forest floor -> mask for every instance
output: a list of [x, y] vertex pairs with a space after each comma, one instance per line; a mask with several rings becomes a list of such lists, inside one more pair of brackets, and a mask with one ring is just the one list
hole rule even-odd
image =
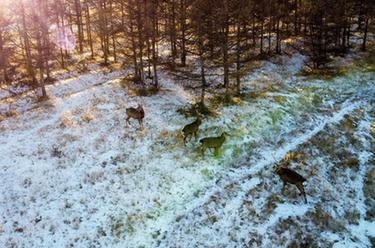
[[[50, 99], [44, 103], [24, 102], [13, 103], [13, 109], [23, 114], [1, 120], [0, 125], [0, 247], [331, 247], [374, 247], [375, 236], [375, 77], [373, 64], [355, 63], [355, 55], [344, 58], [337, 62], [346, 66], [345, 71], [325, 77], [305, 76], [301, 73], [305, 56], [295, 54], [264, 61], [243, 79], [243, 94], [231, 104], [221, 104], [211, 101], [217, 115], [203, 118], [199, 137], [219, 135], [223, 130], [230, 134], [219, 155], [200, 153], [198, 142], [193, 140], [184, 146], [180, 133], [181, 128], [193, 120], [179, 113], [196, 99], [191, 90], [184, 87], [165, 71], [160, 72], [161, 89], [157, 94], [146, 97], [132, 96], [122, 82], [127, 71], [106, 72], [97, 67], [86, 74], [60, 80], [47, 88]], [[306, 177], [307, 205], [294, 186], [288, 186], [285, 192], [281, 193], [282, 183], [273, 171], [274, 164], [284, 158], [288, 160], [289, 167]], [[125, 108], [143, 103], [145, 111], [144, 130], [139, 129], [134, 120], [131, 127], [125, 128]]]

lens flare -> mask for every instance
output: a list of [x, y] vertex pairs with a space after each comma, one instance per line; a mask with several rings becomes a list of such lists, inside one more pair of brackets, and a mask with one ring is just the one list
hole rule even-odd
[[74, 34], [70, 29], [66, 27], [62, 27], [55, 25], [54, 25], [50, 27], [51, 39], [54, 44], [58, 47], [64, 50], [74, 50], [75, 48], [75, 38]]

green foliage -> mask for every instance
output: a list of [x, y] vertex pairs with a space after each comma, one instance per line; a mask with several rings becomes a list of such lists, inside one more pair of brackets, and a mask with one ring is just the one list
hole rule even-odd
[[286, 100], [285, 96], [277, 95], [275, 96], [273, 96], [273, 98], [275, 101], [276, 102], [280, 104], [284, 104], [287, 100]]
[[213, 172], [208, 169], [209, 168], [205, 168], [201, 170], [201, 174], [206, 178], [208, 179], [212, 179], [214, 176]]
[[317, 79], [324, 80], [331, 80], [335, 78], [340, 77], [346, 76], [349, 74], [350, 68], [341, 68], [337, 67], [335, 68], [327, 68], [303, 70], [302, 69], [298, 76], [302, 76], [306, 77], [311, 80]]
[[243, 148], [239, 146], [231, 146], [230, 148], [232, 151], [232, 156], [235, 157], [239, 157], [243, 152]]
[[367, 52], [364, 57], [362, 61], [359, 65], [362, 68], [366, 71], [371, 72], [375, 72], [375, 42], [370, 44], [369, 44], [367, 48]]
[[161, 234], [160, 230], [158, 230], [152, 233], [152, 238], [155, 239]]
[[199, 190], [194, 191], [193, 195], [195, 195], [193, 196], [197, 198], [201, 192], [201, 190], [197, 189]]
[[276, 90], [274, 86], [272, 85], [268, 85], [270, 86], [260, 89], [259, 89], [252, 91], [241, 94], [241, 98], [244, 100], [254, 100], [260, 98], [265, 98], [269, 95], [267, 93], [271, 92], [275, 92]]
[[236, 97], [231, 97], [231, 96], [227, 94], [222, 94], [224, 95], [216, 95], [210, 98], [209, 99], [210, 105], [215, 107], [224, 106], [239, 105], [242, 103], [240, 98]]
[[323, 101], [322, 100], [321, 96], [317, 94], [314, 94], [313, 96], [312, 103], [314, 106], [317, 106], [321, 105]]
[[269, 116], [271, 120], [271, 124], [274, 125], [275, 125], [283, 118], [284, 114], [282, 110], [281, 109], [278, 109], [274, 110], [270, 110], [272, 111], [268, 112], [268, 116]]

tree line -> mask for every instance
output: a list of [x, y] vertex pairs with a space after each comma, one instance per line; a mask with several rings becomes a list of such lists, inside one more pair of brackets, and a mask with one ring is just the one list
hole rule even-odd
[[194, 58], [199, 66], [199, 80], [202, 85], [201, 99], [203, 103], [207, 82], [206, 76], [209, 65], [214, 64], [222, 69], [222, 79], [227, 95], [232, 90], [236, 93], [240, 93], [244, 65], [253, 59], [282, 53], [283, 43], [298, 40], [301, 44], [297, 49], [309, 56], [314, 67], [320, 69], [328, 60], [331, 55], [343, 54], [351, 48], [351, 38], [354, 34], [362, 36], [361, 49], [366, 50], [367, 42], [373, 23], [375, 8], [375, 1], [371, 0], [188, 0], [11, 0], [0, 2], [0, 81], [5, 85], [15, 83], [26, 85], [39, 90], [44, 98], [47, 94], [44, 86], [53, 79], [51, 72], [79, 63], [76, 58], [81, 55], [84, 63], [100, 59], [101, 65], [106, 66], [119, 62], [130, 64], [134, 70], [133, 80], [143, 86], [150, 85], [159, 88], [158, 67], [167, 64], [172, 70], [187, 66], [189, 57]]

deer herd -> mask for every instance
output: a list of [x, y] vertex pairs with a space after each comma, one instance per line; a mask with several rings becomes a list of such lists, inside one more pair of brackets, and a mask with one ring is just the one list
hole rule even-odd
[[[296, 186], [300, 193], [304, 198], [305, 203], [307, 203], [306, 195], [303, 184], [306, 180], [304, 177], [295, 171], [288, 168], [284, 165], [278, 165], [278, 163], [274, 171], [280, 178], [283, 183], [282, 192], [284, 192], [285, 188], [288, 183]], [[225, 141], [228, 134], [224, 131], [220, 136], [214, 137], [206, 137], [199, 140], [201, 145], [200, 148], [203, 155], [207, 149], [214, 149], [216, 155]], [[198, 131], [202, 121], [201, 116], [200, 118], [199, 114], [195, 121], [186, 125], [182, 128], [181, 133], [183, 140], [185, 146], [188, 138], [189, 142], [193, 136], [197, 140]], [[128, 127], [129, 123], [132, 118], [138, 121], [140, 127], [143, 129], [143, 121], [145, 114], [142, 104], [138, 104], [137, 108], [129, 107], [131, 108], [126, 108], [126, 126]]]

